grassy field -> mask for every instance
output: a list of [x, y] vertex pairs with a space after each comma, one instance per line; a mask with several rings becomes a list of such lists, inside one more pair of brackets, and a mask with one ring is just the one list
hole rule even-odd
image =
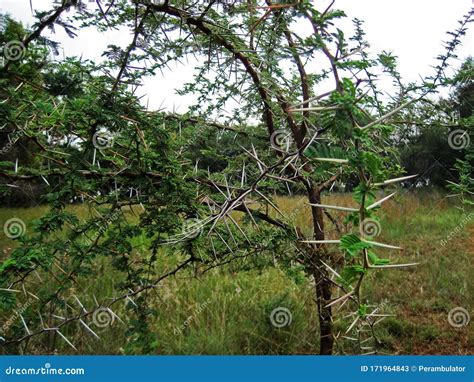
[[[465, 214], [457, 208], [458, 203], [437, 192], [402, 192], [400, 196], [384, 204], [381, 221], [382, 233], [376, 240], [403, 246], [404, 251], [385, 251], [393, 262], [407, 263], [418, 262], [416, 267], [373, 272], [367, 280], [364, 291], [368, 299], [383, 306], [384, 311], [395, 314], [378, 324], [378, 335], [382, 343], [382, 351], [391, 354], [474, 354], [472, 323], [465, 327], [455, 328], [449, 325], [447, 312], [456, 307], [463, 307], [471, 312], [474, 274], [472, 265], [474, 222], [472, 218], [465, 224], [461, 223]], [[169, 279], [146, 296], [147, 300], [153, 308], [150, 344], [156, 354], [315, 354], [318, 350], [318, 327], [314, 301], [314, 290], [310, 280], [289, 274], [278, 267], [265, 270], [236, 273], [217, 270], [198, 277], [185, 273]], [[138, 339], [126, 335], [127, 326], [116, 319], [112, 325], [97, 330], [100, 340], [88, 335], [83, 327], [74, 326], [65, 332], [78, 351], [73, 350], [61, 340], [56, 341], [55, 352], [62, 354], [121, 354]], [[77, 294], [85, 304], [93, 304], [93, 296], [103, 299], [114, 295], [113, 285], [114, 273], [108, 271], [105, 261], [97, 264], [98, 279], [82, 278], [77, 286]], [[279, 208], [291, 214], [298, 225], [309, 228], [309, 209], [301, 198], [278, 197]], [[0, 223], [13, 216], [21, 216], [30, 230], [31, 221], [46, 211], [47, 206], [31, 209], [0, 209]], [[282, 305], [292, 312], [292, 325], [279, 329], [272, 326], [268, 318], [272, 309]], [[338, 195], [325, 196], [323, 203], [351, 206], [351, 195]], [[0, 240], [4, 260], [12, 249], [13, 242], [2, 235]], [[177, 261], [166, 256], [158, 266], [164, 271]], [[337, 333], [345, 331], [348, 321], [342, 320], [333, 323]], [[349, 343], [338, 344], [337, 351], [341, 353], [354, 351]], [[126, 322], [125, 305], [116, 309], [116, 314]], [[88, 211], [83, 206], [71, 206], [80, 214], [87, 215]], [[440, 242], [457, 230], [444, 247]], [[6, 319], [11, 312], [0, 312], [0, 321]], [[33, 352], [41, 347], [33, 345], [27, 350]], [[331, 230], [330, 237], [337, 238], [336, 232]], [[42, 282], [48, 283], [47, 276]], [[342, 226], [342, 230], [351, 228]]]

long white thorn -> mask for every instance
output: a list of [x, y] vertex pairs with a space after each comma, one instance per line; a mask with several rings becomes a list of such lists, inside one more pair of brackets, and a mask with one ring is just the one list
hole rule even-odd
[[300, 242], [304, 243], [319, 244], [336, 244], [340, 243], [340, 240], [305, 240]]
[[76, 295], [73, 295], [73, 296], [78, 304], [79, 304], [82, 310], [86, 313], [87, 313], [87, 311], [84, 306], [80, 301]]
[[357, 339], [352, 337], [344, 336], [342, 336], [340, 337], [351, 341], [357, 341]]
[[419, 99], [420, 98], [413, 98], [396, 108], [391, 111], [380, 117], [376, 120], [366, 125], [367, 126], [360, 127], [361, 130], [366, 129], [371, 127], [382, 122], [393, 115], [400, 111]]
[[355, 290], [351, 290], [351, 291], [340, 297], [328, 304], [324, 307], [326, 308], [338, 303], [347, 299], [353, 294], [354, 294]]
[[366, 239], [361, 239], [361, 241], [368, 243], [374, 246], [385, 248], [394, 249], [402, 250], [403, 248], [401, 247], [390, 245], [373, 241], [365, 240]]
[[134, 299], [132, 299], [128, 296], [127, 295], [126, 299], [131, 302], [134, 306], [138, 308], [138, 305], [132, 300]]
[[340, 106], [316, 106], [314, 107], [310, 107], [295, 109], [288, 109], [287, 111], [291, 113], [294, 112], [312, 111], [319, 112], [332, 111], [337, 110], [341, 108]]
[[346, 334], [350, 332], [352, 328], [353, 328], [358, 321], [359, 320], [359, 316], [358, 315], [349, 327], [345, 333]]
[[337, 90], [334, 90], [327, 92], [317, 96], [312, 97], [304, 101], [297, 104], [291, 106], [292, 109], [294, 109], [311, 102], [318, 100], [327, 96], [336, 91]]
[[266, 168], [266, 166], [260, 160], [258, 157], [257, 153], [253, 144], [252, 143], [252, 148], [253, 154], [257, 162], [257, 164], [261, 173], [264, 173], [264, 168]]
[[231, 193], [229, 186], [229, 184], [226, 176], [224, 174], [224, 179], [226, 187], [227, 195], [228, 193], [228, 198], [232, 198]]
[[237, 223], [232, 217], [229, 213], [228, 217], [237, 228], [242, 234], [247, 241], [248, 242], [250, 243], [250, 241], [245, 233]]
[[45, 327], [43, 319], [41, 314], [38, 310], [38, 314], [40, 319], [42, 329], [45, 329]]
[[336, 277], [341, 278], [341, 277], [337, 271], [335, 270], [323, 261], [321, 259], [321, 263], [329, 269]]
[[369, 265], [369, 268], [383, 269], [386, 268], [399, 268], [413, 266], [419, 265], [419, 263], [408, 263], [406, 264], [396, 264], [378, 265]]
[[231, 230], [227, 221], [226, 216], [224, 216], [223, 219], [225, 225], [228, 233], [229, 233], [230, 236], [235, 245], [238, 246], [237, 241], [235, 239], [234, 235]]
[[313, 206], [328, 209], [332, 209], [344, 211], [356, 212], [359, 211], [358, 209], [349, 207], [343, 207], [331, 205], [319, 204], [310, 203], [311, 206]]
[[77, 351], [77, 348], [62, 334], [57, 328], [56, 331], [65, 341], [67, 343], [75, 350]]
[[106, 307], [107, 311], [120, 321], [123, 324], [125, 324], [123, 320], [115, 313], [108, 307], [107, 308]]
[[254, 190], [271, 205], [281, 216], [285, 216], [284, 215], [273, 202], [257, 189]]
[[27, 292], [28, 294], [37, 300], [40, 301], [40, 298], [32, 293], [28, 291]]
[[100, 339], [100, 338], [86, 323], [81, 319], [79, 319], [80, 323], [94, 336], [98, 339]]
[[378, 206], [396, 194], [396, 192], [393, 193], [383, 198], [367, 207], [367, 211], [368, 210], [372, 209]]
[[29, 330], [23, 317], [21, 314], [19, 314], [22, 322], [28, 335], [32, 334], [31, 333]]
[[399, 182], [413, 178], [418, 176], [418, 174], [414, 174], [416, 175], [413, 175], [397, 178], [390, 179], [385, 181], [381, 183], [374, 183], [374, 186], [380, 186], [394, 183]]
[[318, 161], [327, 162], [331, 162], [340, 164], [344, 164], [349, 163], [349, 160], [345, 159], [331, 158], [311, 158], [309, 159]]

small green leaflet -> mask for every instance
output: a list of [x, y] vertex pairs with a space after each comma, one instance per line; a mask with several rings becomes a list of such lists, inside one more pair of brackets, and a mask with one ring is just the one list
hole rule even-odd
[[371, 244], [366, 242], [361, 241], [361, 240], [357, 235], [353, 234], [349, 234], [343, 236], [340, 240], [339, 248], [347, 253], [350, 257], [354, 257], [358, 255], [361, 250], [371, 247]]

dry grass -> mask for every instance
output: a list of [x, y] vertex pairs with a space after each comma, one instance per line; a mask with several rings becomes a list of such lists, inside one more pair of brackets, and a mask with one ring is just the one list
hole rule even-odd
[[[472, 323], [468, 327], [452, 328], [447, 319], [449, 310], [459, 306], [471, 311], [474, 274], [472, 265], [474, 222], [473, 218], [443, 247], [440, 242], [460, 225], [463, 215], [449, 199], [438, 193], [401, 192], [399, 196], [384, 204], [380, 212], [382, 232], [377, 241], [403, 246], [403, 251], [384, 250], [380, 254], [396, 263], [419, 262], [418, 267], [373, 272], [367, 279], [363, 292], [368, 301], [377, 303], [384, 302], [384, 310], [396, 314], [381, 323], [378, 331], [384, 352], [399, 354], [474, 354]], [[312, 284], [298, 274], [278, 269], [232, 273], [216, 270], [196, 279], [187, 274], [168, 280], [147, 298], [153, 309], [149, 320], [152, 336], [148, 339], [151, 352], [162, 354], [311, 354], [317, 352], [317, 317], [314, 305]], [[132, 346], [137, 339], [126, 336], [126, 327], [116, 322], [112, 326], [99, 330], [102, 341], [94, 340], [78, 327], [69, 329], [67, 333], [82, 354], [113, 354], [141, 352]], [[277, 204], [310, 237], [310, 211], [305, 199], [298, 197], [276, 197]], [[283, 329], [275, 329], [268, 321], [269, 314], [276, 306], [284, 306], [291, 310], [293, 317], [292, 325]], [[113, 274], [102, 275], [102, 283], [96, 285], [80, 298], [90, 303], [92, 292], [99, 298], [106, 298], [113, 294]], [[30, 221], [46, 211], [45, 207], [23, 210], [0, 209], [0, 219], [20, 215], [30, 227]], [[324, 195], [323, 203], [354, 207], [351, 195]], [[58, 353], [75, 353], [59, 340], [57, 347]], [[338, 234], [331, 222], [326, 220], [331, 238], [337, 238]], [[182, 333], [176, 334], [176, 330], [191, 316], [192, 320]], [[82, 217], [89, 213], [79, 206], [71, 206]], [[5, 254], [11, 251], [11, 245], [2, 236]], [[344, 212], [332, 211], [332, 215], [339, 221], [343, 219]], [[349, 225], [340, 225], [344, 233], [357, 229]], [[122, 317], [128, 316], [124, 305], [116, 311]], [[341, 321], [335, 324], [336, 330], [343, 329], [348, 322]], [[93, 281], [86, 277], [80, 282], [85, 286]], [[202, 310], [196, 313], [196, 308], [209, 301]], [[350, 346], [342, 346], [346, 351], [351, 352]]]

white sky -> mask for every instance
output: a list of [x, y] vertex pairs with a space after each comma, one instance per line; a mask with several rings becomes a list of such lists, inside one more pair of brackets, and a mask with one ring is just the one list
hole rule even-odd
[[[336, 0], [334, 8], [344, 10], [348, 17], [345, 21], [338, 25], [349, 37], [352, 33], [352, 19], [356, 17], [365, 21], [364, 27], [366, 38], [371, 46], [371, 52], [375, 54], [385, 50], [392, 51], [399, 59], [399, 70], [405, 81], [417, 81], [422, 77], [433, 73], [431, 66], [436, 64], [434, 57], [443, 52], [441, 42], [448, 39], [445, 32], [458, 27], [457, 21], [474, 5], [474, 0], [399, 0], [393, 1], [383, 0]], [[178, 66], [163, 76], [159, 73], [153, 78], [147, 80], [141, 94], [146, 94], [151, 109], [163, 106], [183, 113], [193, 99], [176, 96], [174, 90], [192, 78], [192, 60], [188, 67]], [[94, 30], [81, 30], [78, 37], [72, 40], [58, 27], [53, 39], [62, 43], [65, 55], [81, 56], [88, 59], [97, 60], [107, 44], [126, 45], [131, 37], [117, 32], [100, 33]], [[28, 0], [0, 0], [0, 12], [7, 12], [14, 18], [28, 25], [32, 25], [33, 19]], [[453, 65], [457, 68], [467, 56], [474, 54], [474, 30], [470, 30], [463, 40], [463, 44], [457, 52], [459, 58]], [[33, 6], [37, 10], [50, 8], [53, 0], [32, 0]], [[329, 4], [330, 0], [315, 0], [318, 10], [323, 10]]]

